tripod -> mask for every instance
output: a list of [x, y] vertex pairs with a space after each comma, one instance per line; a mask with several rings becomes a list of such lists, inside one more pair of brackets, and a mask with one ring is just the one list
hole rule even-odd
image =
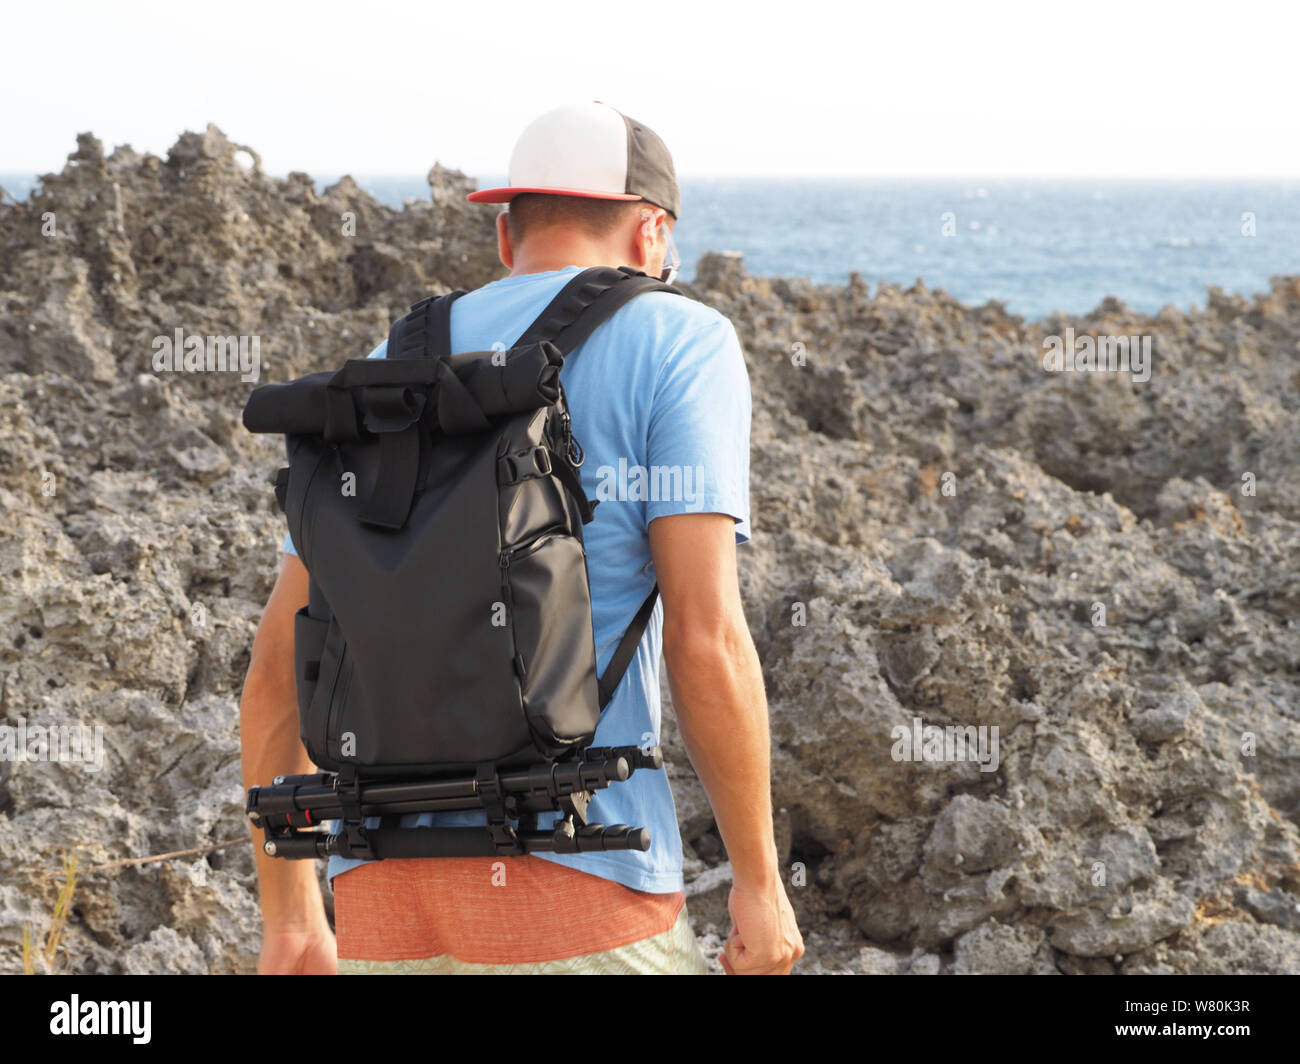
[[[517, 856], [535, 852], [573, 853], [616, 850], [649, 850], [649, 829], [587, 823], [587, 807], [596, 790], [627, 780], [636, 769], [662, 769], [663, 759], [660, 747], [589, 747], [579, 760], [541, 762], [518, 770], [500, 771], [492, 764], [479, 765], [475, 774], [435, 779], [360, 779], [355, 769], [276, 778], [272, 785], [249, 788], [246, 810], [250, 823], [265, 830], [264, 852], [275, 858], [312, 859], [334, 856], [365, 859], [492, 856]], [[487, 827], [419, 828], [365, 827], [366, 817], [480, 808], [487, 812]], [[537, 829], [538, 813], [558, 810], [564, 814], [549, 831]], [[314, 829], [330, 818], [343, 820], [343, 831], [334, 835]]]

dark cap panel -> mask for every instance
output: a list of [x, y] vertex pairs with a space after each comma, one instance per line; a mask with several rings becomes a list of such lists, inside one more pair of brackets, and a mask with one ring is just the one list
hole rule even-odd
[[628, 131], [627, 193], [640, 195], [648, 201], [668, 211], [677, 220], [680, 216], [680, 194], [671, 155], [661, 138], [651, 128], [623, 114]]

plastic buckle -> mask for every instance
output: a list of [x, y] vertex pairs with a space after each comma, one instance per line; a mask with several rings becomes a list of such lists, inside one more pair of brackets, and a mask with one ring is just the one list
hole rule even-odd
[[553, 468], [549, 451], [545, 446], [538, 445], [527, 451], [503, 456], [499, 460], [499, 479], [502, 484], [512, 484], [531, 478], [550, 475]]

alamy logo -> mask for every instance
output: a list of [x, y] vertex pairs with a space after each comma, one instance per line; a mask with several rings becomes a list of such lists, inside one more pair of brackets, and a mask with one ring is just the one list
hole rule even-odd
[[104, 766], [103, 725], [28, 725], [23, 717], [19, 717], [16, 725], [0, 724], [0, 761], [13, 763], [44, 762], [81, 763], [87, 772], [99, 772]]
[[999, 726], [948, 726], [924, 725], [921, 717], [913, 717], [911, 729], [904, 725], [895, 726], [891, 731], [891, 738], [896, 740], [891, 750], [891, 756], [894, 761], [929, 762], [950, 762], [969, 761], [979, 763], [981, 772], [995, 772], [999, 765]]
[[151, 344], [154, 350], [152, 365], [155, 373], [170, 372], [239, 372], [242, 382], [256, 382], [260, 376], [260, 336], [237, 336], [195, 335], [185, 336], [181, 328], [176, 328], [173, 336], [159, 335], [154, 337]]
[[1067, 327], [1064, 338], [1055, 334], [1044, 338], [1043, 370], [1050, 372], [1129, 372], [1134, 383], [1146, 383], [1151, 377], [1152, 336], [1083, 335], [1076, 339], [1074, 328]]
[[679, 501], [687, 503], [687, 509], [693, 512], [703, 507], [702, 485], [704, 478], [703, 466], [653, 466], [630, 465], [626, 458], [619, 458], [617, 466], [603, 465], [596, 469], [597, 480], [596, 501]]
[[50, 1032], [55, 1035], [131, 1035], [134, 1044], [149, 1044], [151, 1037], [151, 1002], [117, 1001], [81, 1001], [78, 994], [73, 993], [69, 1001], [56, 1001], [51, 1004]]

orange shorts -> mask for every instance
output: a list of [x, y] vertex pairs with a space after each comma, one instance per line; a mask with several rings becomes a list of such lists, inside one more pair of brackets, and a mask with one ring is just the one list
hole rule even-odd
[[704, 974], [708, 973], [691, 930], [683, 893], [657, 894], [641, 891], [535, 856], [506, 858], [387, 859], [339, 873], [333, 883], [340, 974], [492, 973], [657, 973]]

